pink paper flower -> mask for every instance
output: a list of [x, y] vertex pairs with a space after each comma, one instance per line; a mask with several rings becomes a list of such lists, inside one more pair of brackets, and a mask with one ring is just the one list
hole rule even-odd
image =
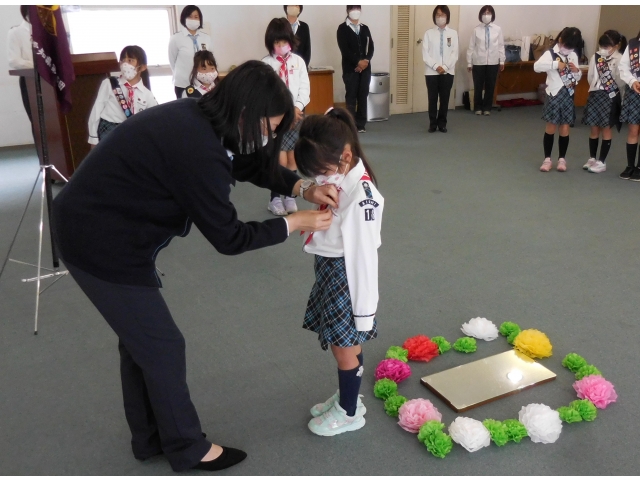
[[589, 399], [598, 409], [604, 409], [608, 404], [617, 401], [617, 396], [614, 387], [609, 381], [598, 375], [590, 375], [582, 378], [581, 380], [574, 382], [573, 386], [577, 394], [580, 399]]
[[442, 416], [440, 413], [429, 400], [420, 398], [407, 401], [399, 408], [399, 426], [410, 433], [418, 433], [421, 426], [428, 421], [434, 420], [441, 421]]
[[408, 364], [396, 359], [385, 359], [380, 362], [376, 368], [375, 373], [375, 377], [376, 381], [383, 378], [387, 378], [397, 383], [398, 383], [407, 378], [411, 375], [411, 369]]

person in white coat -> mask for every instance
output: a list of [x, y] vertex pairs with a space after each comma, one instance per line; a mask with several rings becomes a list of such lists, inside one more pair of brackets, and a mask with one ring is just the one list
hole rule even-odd
[[327, 231], [307, 232], [304, 237], [304, 251], [315, 256], [314, 266], [316, 279], [308, 301], [303, 327], [317, 334], [323, 350], [331, 349], [338, 365], [338, 391], [326, 401], [311, 408], [313, 418], [308, 425], [310, 431], [321, 436], [330, 436], [362, 428], [366, 424], [363, 416], [366, 409], [358, 397], [363, 371], [362, 343], [377, 337], [376, 313], [378, 302], [378, 249], [381, 243], [380, 237], [384, 200], [377, 189], [375, 177], [359, 143], [355, 121], [347, 109], [335, 108], [323, 116], [313, 115], [303, 121], [295, 151], [299, 172], [307, 178], [314, 178], [318, 185], [335, 185], [339, 192], [338, 208], [332, 209], [333, 221]]
[[[28, 5], [21, 5], [20, 10], [23, 20], [19, 25], [11, 28], [8, 33], [7, 42], [7, 55], [9, 68], [13, 70], [29, 69], [33, 69], [33, 54], [31, 38], [31, 25], [29, 21]], [[23, 105], [31, 123], [32, 118], [25, 77], [19, 76], [19, 83]]]
[[199, 51], [204, 50], [212, 50], [212, 44], [211, 37], [207, 34], [201, 31], [203, 27], [203, 18], [202, 13], [198, 7], [194, 5], [188, 5], [183, 8], [180, 17], [180, 22], [184, 29], [172, 36], [169, 43], [168, 52], [170, 66], [173, 73], [173, 81], [175, 90], [176, 98], [181, 98], [184, 90], [189, 86], [190, 82], [189, 78], [192, 70], [194, 54]]
[[447, 133], [447, 116], [450, 94], [454, 82], [455, 68], [458, 57], [458, 33], [449, 27], [450, 17], [450, 11], [447, 5], [439, 5], [434, 8], [432, 16], [435, 27], [425, 32], [422, 44], [422, 53], [425, 66], [425, 76], [428, 93], [429, 127], [428, 131], [432, 133], [437, 129], [444, 133]]
[[474, 88], [474, 110], [476, 115], [490, 115], [493, 104], [494, 91], [499, 71], [503, 71], [506, 57], [502, 29], [494, 23], [495, 19], [495, 9], [490, 5], [485, 5], [480, 9], [478, 17], [481, 24], [475, 27], [471, 34], [469, 46], [467, 53], [467, 65], [468, 71], [472, 72]]

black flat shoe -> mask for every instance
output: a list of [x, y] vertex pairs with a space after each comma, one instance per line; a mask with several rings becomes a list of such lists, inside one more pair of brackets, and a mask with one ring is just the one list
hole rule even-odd
[[429, 127], [428, 132], [431, 133], [435, 132], [436, 131], [436, 127]]
[[443, 133], [446, 133], [447, 132], [447, 128], [445, 127], [439, 127], [439, 131]]
[[216, 471], [226, 469], [243, 461], [247, 457], [247, 453], [241, 450], [229, 447], [222, 446], [223, 451], [219, 457], [211, 461], [204, 462], [202, 461], [190, 468], [192, 469], [208, 471]]

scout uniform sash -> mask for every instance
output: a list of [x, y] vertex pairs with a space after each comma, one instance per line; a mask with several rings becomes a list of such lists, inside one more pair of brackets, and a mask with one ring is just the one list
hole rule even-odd
[[604, 57], [597, 53], [595, 54], [596, 68], [600, 82], [600, 89], [605, 91], [610, 98], [614, 98], [619, 92], [619, 88], [614, 78], [610, 68], [609, 63]]
[[132, 109], [124, 94], [117, 78], [112, 76], [109, 78], [113, 92], [125, 115], [128, 118], [133, 115]]
[[573, 74], [570, 69], [568, 59], [563, 61], [563, 58], [558, 54], [551, 49], [550, 48], [550, 52], [554, 61], [559, 59], [565, 63], [565, 68], [559, 72], [560, 77], [564, 85], [568, 90], [570, 95], [573, 96], [578, 82]]

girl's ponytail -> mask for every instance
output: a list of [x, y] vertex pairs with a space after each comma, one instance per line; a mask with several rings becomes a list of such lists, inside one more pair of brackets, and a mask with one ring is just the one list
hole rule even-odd
[[141, 80], [144, 85], [147, 89], [151, 90], [150, 79], [150, 77], [148, 69], [146, 69], [142, 72], [141, 73]]
[[[621, 54], [624, 53], [628, 45], [628, 42], [626, 37], [622, 34], [620, 34], [620, 42], [619, 51]], [[640, 34], [639, 32], [639, 36], [640, 38]]]

